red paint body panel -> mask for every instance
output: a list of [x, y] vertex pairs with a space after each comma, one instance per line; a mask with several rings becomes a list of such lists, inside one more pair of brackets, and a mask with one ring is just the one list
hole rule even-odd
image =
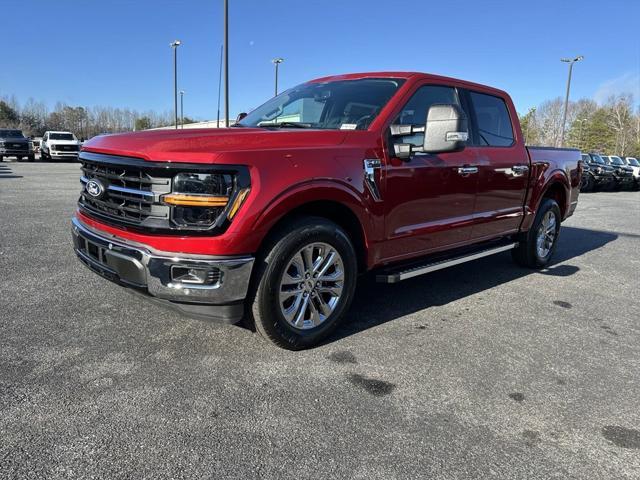
[[[79, 212], [76, 216], [92, 228], [148, 246], [153, 250], [211, 255], [255, 254], [272, 227], [292, 210], [314, 202], [333, 202], [348, 208], [358, 220], [364, 241], [368, 268], [505, 235], [528, 229], [539, 201], [553, 182], [561, 184], [566, 195], [565, 216], [572, 212], [580, 181], [578, 162], [580, 155], [567, 150], [525, 149], [513, 104], [506, 93], [496, 89], [445, 77], [408, 72], [382, 72], [328, 77], [314, 81], [376, 77], [405, 78], [404, 83], [366, 131], [297, 129], [268, 130], [257, 128], [162, 130], [97, 137], [85, 143], [83, 151], [134, 157], [152, 161], [245, 165], [250, 169], [251, 192], [226, 231], [218, 236], [184, 236], [148, 234], [106, 225]], [[425, 84], [453, 85], [502, 97], [510, 108], [516, 140], [512, 148], [469, 147], [460, 152], [414, 157], [407, 162], [389, 155], [388, 127], [416, 87]], [[383, 200], [375, 200], [365, 185], [363, 159], [379, 159], [383, 163], [376, 175]], [[530, 173], [521, 177], [508, 177], [503, 171], [514, 165], [530, 165]], [[457, 167], [478, 166], [479, 174], [468, 177], [458, 175]]]

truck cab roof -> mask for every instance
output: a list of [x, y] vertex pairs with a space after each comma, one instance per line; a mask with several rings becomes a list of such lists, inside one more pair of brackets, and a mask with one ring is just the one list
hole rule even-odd
[[411, 71], [382, 71], [378, 72], [367, 72], [343, 74], [321, 77], [310, 81], [309, 83], [316, 83], [341, 80], [352, 80], [370, 78], [393, 78], [418, 81], [433, 81], [434, 83], [453, 84], [472, 89], [480, 90], [503, 96], [508, 96], [507, 92], [493, 87], [456, 78], [427, 73]]

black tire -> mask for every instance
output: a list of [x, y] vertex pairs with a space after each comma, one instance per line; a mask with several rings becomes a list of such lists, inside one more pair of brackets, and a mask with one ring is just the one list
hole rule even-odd
[[29, 162], [34, 162], [35, 160], [35, 155], [29, 155], [27, 158]]
[[[555, 200], [548, 198], [544, 198], [540, 205], [532, 226], [528, 232], [520, 239], [519, 246], [512, 251], [513, 259], [520, 265], [525, 267], [537, 269], [545, 267], [550, 261], [556, 249], [559, 236], [561, 221], [561, 214], [559, 206]], [[552, 243], [547, 254], [543, 256], [538, 253], [537, 243], [538, 235], [544, 219], [549, 211], [555, 218], [555, 231]]]
[[590, 192], [594, 190], [595, 185], [595, 181], [592, 175], [588, 174], [584, 176], [583, 175], [581, 190], [581, 192]]
[[[267, 242], [262, 255], [257, 258], [248, 300], [249, 310], [248, 320], [254, 324], [257, 331], [267, 340], [273, 344], [289, 350], [300, 350], [318, 345], [336, 329], [350, 306], [355, 290], [357, 274], [356, 252], [347, 234], [337, 225], [321, 217], [299, 217], [289, 223], [270, 238]], [[332, 312], [319, 325], [303, 330], [294, 326], [287, 321], [281, 307], [280, 300], [281, 281], [294, 256], [305, 247], [315, 243], [324, 243], [333, 248], [341, 256], [344, 279], [342, 292]], [[300, 311], [311, 314], [311, 307], [304, 307]], [[313, 302], [311, 294], [308, 301]], [[303, 279], [301, 284], [306, 283]]]
[[41, 161], [50, 161], [50, 157], [48, 155], [45, 151], [41, 151]]

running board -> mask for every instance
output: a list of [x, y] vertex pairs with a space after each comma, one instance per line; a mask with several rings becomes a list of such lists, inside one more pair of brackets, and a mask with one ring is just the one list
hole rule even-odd
[[390, 273], [384, 273], [376, 275], [376, 281], [382, 283], [396, 283], [414, 277], [478, 259], [514, 249], [518, 246], [518, 241], [504, 245], [474, 252], [469, 254], [457, 256], [452, 258], [410, 267]]

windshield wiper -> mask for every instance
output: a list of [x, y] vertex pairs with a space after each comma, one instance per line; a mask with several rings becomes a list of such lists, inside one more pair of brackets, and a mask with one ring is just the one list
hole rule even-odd
[[265, 128], [311, 128], [313, 124], [307, 123], [298, 122], [294, 122], [284, 121], [286, 122], [281, 122], [263, 123], [258, 125], [258, 127]]

